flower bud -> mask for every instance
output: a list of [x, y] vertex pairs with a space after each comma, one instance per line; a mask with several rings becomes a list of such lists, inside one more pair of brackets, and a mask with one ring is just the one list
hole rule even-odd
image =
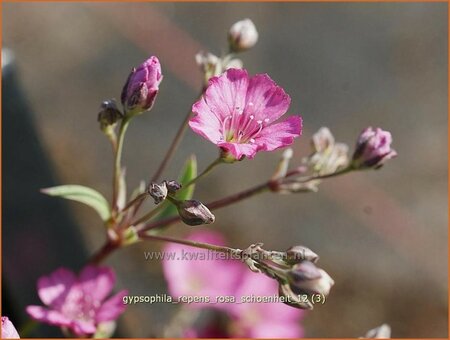
[[185, 224], [192, 226], [200, 225], [205, 224], [210, 224], [215, 221], [215, 217], [206, 206], [197, 200], [187, 200], [179, 202], [177, 208], [179, 215]]
[[122, 103], [127, 114], [131, 115], [141, 113], [147, 110], [150, 110], [154, 103], [157, 94], [159, 90], [159, 85], [161, 82], [163, 77], [161, 71], [161, 66], [157, 57], [152, 56], [137, 68], [132, 70], [122, 91], [121, 98]]
[[181, 189], [182, 185], [176, 181], [174, 180], [170, 180], [168, 181], [164, 181], [165, 184], [169, 193], [172, 194], [176, 193], [177, 191]]
[[306, 247], [302, 246], [294, 246], [286, 250], [286, 257], [285, 261], [289, 264], [296, 264], [306, 260], [315, 263], [319, 260], [319, 256], [310, 249]]
[[305, 299], [304, 296], [294, 293], [289, 284], [288, 283], [284, 283], [279, 285], [279, 296], [283, 296], [287, 299], [282, 303], [284, 303], [292, 307], [311, 310], [313, 309], [313, 304], [308, 300], [310, 299]]
[[315, 266], [313, 262], [307, 261], [303, 261], [293, 266], [287, 275], [288, 282], [291, 284], [291, 288], [297, 293], [302, 294], [322, 294], [326, 296], [329, 294], [331, 288], [334, 284], [334, 280], [323, 270]]
[[112, 126], [117, 123], [121, 118], [122, 120], [123, 115], [117, 107], [116, 103], [114, 99], [110, 99], [112, 100], [107, 100], [101, 103], [101, 110], [98, 114], [98, 119], [97, 119], [100, 124], [101, 129], [104, 130], [110, 126]]
[[232, 25], [229, 31], [228, 36], [229, 43], [231, 52], [241, 52], [251, 48], [255, 45], [258, 39], [258, 33], [254, 24], [250, 19], [246, 19], [239, 21]]
[[363, 338], [382, 339], [389, 339], [391, 336], [391, 328], [388, 324], [384, 324], [380, 326], [373, 329], [369, 330]]
[[148, 188], [148, 192], [150, 196], [154, 199], [154, 204], [158, 204], [165, 200], [167, 196], [168, 192], [168, 189], [165, 182], [163, 182], [160, 186], [156, 183], [151, 183]]
[[378, 128], [374, 129], [370, 127], [364, 129], [358, 138], [355, 151], [353, 155], [353, 167], [359, 169], [371, 168], [378, 169], [388, 160], [397, 156], [396, 151], [391, 148], [392, 138], [390, 132]]

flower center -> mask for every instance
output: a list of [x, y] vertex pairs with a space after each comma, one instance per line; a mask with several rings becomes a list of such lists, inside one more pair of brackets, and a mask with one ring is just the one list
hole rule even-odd
[[250, 102], [245, 109], [245, 110], [239, 107], [236, 107], [233, 113], [225, 118], [222, 124], [223, 139], [228, 142], [243, 143], [254, 143], [256, 138], [269, 121], [268, 117], [263, 120], [256, 120], [253, 111], [254, 104]]
[[100, 306], [100, 302], [94, 299], [90, 295], [86, 294], [81, 291], [75, 291], [68, 296], [63, 306], [62, 307], [61, 312], [67, 317], [73, 320], [80, 320], [87, 321], [94, 320], [97, 311]]

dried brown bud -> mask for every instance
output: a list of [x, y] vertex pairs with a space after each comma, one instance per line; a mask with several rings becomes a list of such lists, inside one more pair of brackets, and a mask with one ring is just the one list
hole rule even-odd
[[165, 182], [163, 182], [160, 186], [156, 183], [151, 183], [148, 188], [148, 192], [150, 196], [154, 199], [154, 204], [158, 204], [165, 200], [167, 196], [168, 192], [168, 189]]
[[117, 107], [116, 103], [114, 99], [110, 99], [112, 100], [107, 100], [101, 103], [101, 110], [98, 114], [98, 115], [97, 119], [100, 124], [101, 129], [103, 130], [110, 126], [114, 125], [116, 123], [121, 119], [122, 119], [123, 115]]
[[164, 181], [164, 182], [166, 185], [167, 189], [170, 194], [176, 193], [177, 191], [181, 189], [182, 185], [176, 181], [175, 180], [172, 180], [168, 181]]
[[305, 295], [301, 295], [294, 293], [289, 284], [288, 283], [284, 283], [279, 285], [279, 296], [285, 297], [286, 299], [284, 303], [292, 307], [311, 310], [313, 309], [313, 305]]
[[205, 224], [212, 224], [215, 220], [215, 216], [211, 212], [204, 204], [197, 200], [187, 200], [178, 203], [177, 207], [179, 215], [185, 224], [193, 226]]

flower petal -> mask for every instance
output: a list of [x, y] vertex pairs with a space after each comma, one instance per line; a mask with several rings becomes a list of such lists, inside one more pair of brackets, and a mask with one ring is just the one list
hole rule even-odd
[[222, 126], [221, 117], [212, 112], [209, 107], [206, 103], [204, 98], [202, 98], [194, 104], [192, 108], [194, 115], [189, 121], [189, 125], [193, 131], [214, 143], [219, 142], [222, 136]]
[[34, 320], [47, 323], [52, 325], [61, 326], [69, 326], [72, 321], [59, 312], [54, 310], [50, 310], [44, 307], [31, 305], [26, 308], [26, 311]]
[[84, 268], [80, 274], [79, 279], [79, 284], [84, 293], [89, 295], [93, 298], [98, 301], [103, 301], [112, 290], [115, 282], [115, 275], [112, 269], [107, 267], [98, 267], [91, 265]]
[[97, 312], [96, 319], [97, 323], [114, 320], [117, 319], [120, 314], [124, 312], [126, 306], [123, 302], [123, 297], [129, 293], [126, 289], [121, 291], [104, 302]]
[[264, 128], [259, 135], [255, 138], [255, 142], [258, 146], [258, 150], [271, 151], [283, 147], [287, 146], [292, 144], [295, 138], [301, 135], [302, 129], [302, 118], [299, 116], [292, 116], [281, 122], [270, 125]]
[[273, 122], [285, 114], [289, 107], [291, 100], [288, 94], [280, 87], [266, 74], [259, 74], [252, 77], [249, 82], [246, 99], [246, 106], [245, 111], [247, 115], [253, 114], [256, 120], [263, 120], [268, 119], [267, 124]]
[[86, 335], [90, 335], [95, 333], [96, 331], [96, 326], [92, 320], [87, 321], [83, 320], [74, 320], [69, 327], [77, 336], [82, 337]]
[[243, 155], [250, 159], [254, 158], [258, 149], [258, 145], [249, 143], [242, 143], [224, 142], [220, 142], [216, 144], [223, 149], [224, 149], [230, 153], [238, 160], [242, 159]]
[[247, 71], [242, 69], [229, 69], [218, 77], [214, 77], [209, 80], [209, 85], [204, 95], [204, 99], [209, 108], [211, 115], [214, 115], [218, 117], [221, 122], [228, 116], [231, 115], [238, 110], [243, 110], [245, 105], [248, 85], [249, 83], [249, 79]]
[[39, 279], [37, 285], [38, 294], [43, 303], [53, 308], [58, 309], [58, 307], [62, 305], [69, 291], [76, 281], [76, 277], [74, 273], [67, 269], [63, 268], [59, 268], [48, 276], [44, 276]]

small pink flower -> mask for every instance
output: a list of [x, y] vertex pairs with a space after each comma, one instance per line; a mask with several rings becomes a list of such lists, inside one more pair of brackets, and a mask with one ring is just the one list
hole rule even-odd
[[[280, 302], [262, 303], [255, 303], [241, 302], [247, 297], [252, 295], [256, 298], [262, 298], [278, 296], [278, 282], [262, 274], [253, 273], [240, 261], [229, 259], [214, 259], [215, 253], [178, 244], [169, 244], [165, 247], [166, 259], [163, 263], [164, 274], [169, 286], [169, 291], [174, 297], [183, 296], [210, 296], [211, 303], [194, 304], [187, 305], [191, 307], [212, 308], [229, 316], [231, 323], [227, 325], [218, 324], [213, 321], [197, 329], [191, 328], [185, 330], [185, 337], [223, 337], [276, 338], [297, 338], [303, 335], [303, 329], [299, 322], [305, 312]], [[201, 242], [219, 245], [224, 245], [224, 239], [219, 233], [210, 231], [198, 231], [191, 234], [188, 239]], [[216, 303], [216, 297], [234, 297], [236, 303]], [[207, 254], [209, 259], [201, 258]], [[169, 259], [175, 255], [176, 260]], [[196, 256], [196, 260], [191, 259]]]
[[[217, 296], [230, 295], [234, 292], [239, 282], [243, 267], [242, 263], [237, 260], [226, 260], [217, 258], [218, 253], [206, 250], [173, 243], [168, 243], [164, 250], [166, 257], [163, 263], [163, 269], [165, 277], [167, 281], [170, 294], [176, 298], [183, 296], [197, 296], [201, 297], [208, 296], [214, 303]], [[194, 241], [219, 245], [224, 245], [224, 239], [219, 233], [208, 231], [192, 233], [188, 238]], [[216, 307], [220, 308], [223, 306], [214, 304], [202, 303], [191, 303], [189, 307]]]
[[12, 323], [8, 318], [9, 317], [2, 316], [1, 319], [1, 338], [4, 339], [19, 339], [20, 337], [16, 329]]
[[376, 169], [380, 167], [388, 160], [397, 156], [397, 152], [391, 148], [392, 138], [391, 133], [380, 128], [373, 129], [371, 126], [362, 131], [357, 141], [355, 151], [353, 157], [353, 166], [357, 168], [374, 168]]
[[230, 69], [218, 77], [214, 77], [209, 80], [209, 84], [202, 98], [193, 105], [192, 110], [194, 114], [189, 123], [193, 131], [209, 140], [238, 160], [244, 157], [253, 158], [258, 151], [271, 151], [292, 144], [295, 138], [301, 134], [302, 126], [302, 120], [300, 116], [292, 116], [281, 122], [274, 123], [289, 110], [290, 98], [267, 74], [259, 74], [249, 78], [247, 71], [242, 69]]
[[162, 78], [161, 66], [157, 57], [152, 56], [143, 63], [136, 69], [133, 69], [128, 78], [126, 83], [123, 88], [121, 96], [121, 100], [126, 112], [130, 113], [139, 113], [151, 109], [156, 98]]
[[[248, 302], [232, 304], [228, 304], [228, 310], [234, 321], [233, 326], [236, 336], [250, 338], [296, 338], [303, 337], [304, 333], [299, 321], [305, 314], [304, 310], [297, 309], [280, 302], [268, 302], [264, 303], [262, 299], [275, 298], [278, 294], [278, 285], [277, 281], [264, 275], [252, 272], [246, 268], [238, 288], [234, 294], [239, 303], [242, 299], [246, 299], [253, 298], [252, 302]], [[259, 298], [261, 301], [257, 302]]]
[[123, 290], [109, 299], [105, 300], [112, 290], [115, 282], [115, 275], [112, 269], [105, 267], [98, 267], [90, 265], [84, 268], [78, 277], [71, 271], [65, 268], [61, 268], [55, 271], [48, 276], [44, 276], [39, 279], [37, 285], [39, 297], [48, 308], [37, 306], [28, 306], [26, 310], [29, 315], [35, 320], [53, 325], [69, 328], [77, 337], [94, 334], [99, 323], [116, 320], [124, 310], [123, 296], [127, 294], [127, 290]]

